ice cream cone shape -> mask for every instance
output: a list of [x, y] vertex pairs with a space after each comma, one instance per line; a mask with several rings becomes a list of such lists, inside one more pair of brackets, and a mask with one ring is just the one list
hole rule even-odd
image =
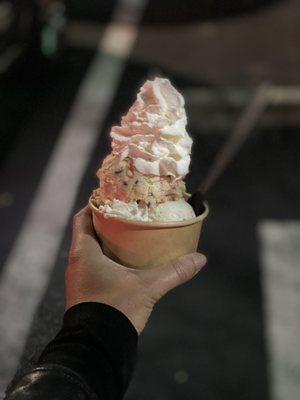
[[186, 190], [185, 178], [188, 173], [191, 159], [191, 149], [193, 141], [186, 130], [187, 122], [184, 98], [167, 78], [156, 78], [152, 80], [147, 80], [141, 87], [133, 104], [121, 119], [120, 124], [111, 128], [111, 153], [106, 156], [97, 172], [99, 187], [94, 190], [90, 200], [94, 226], [103, 248], [104, 253], [112, 259], [126, 266], [137, 268], [152, 268], [197, 250], [202, 224], [208, 213], [208, 206], [204, 205], [204, 211], [197, 215], [194, 208], [189, 202], [190, 195]]

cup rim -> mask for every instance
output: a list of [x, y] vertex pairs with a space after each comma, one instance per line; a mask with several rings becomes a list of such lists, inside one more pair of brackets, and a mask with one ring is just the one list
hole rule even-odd
[[105, 218], [110, 220], [119, 221], [131, 225], [143, 226], [148, 227], [157, 227], [159, 228], [176, 227], [192, 225], [204, 220], [207, 216], [209, 212], [209, 207], [208, 202], [204, 201], [203, 204], [205, 209], [203, 213], [194, 218], [186, 220], [180, 221], [161, 222], [145, 221], [137, 221], [124, 218], [117, 217], [112, 215], [106, 214], [99, 210], [92, 202], [92, 196], [90, 196], [89, 201], [89, 205], [92, 211], [93, 212], [104, 217]]

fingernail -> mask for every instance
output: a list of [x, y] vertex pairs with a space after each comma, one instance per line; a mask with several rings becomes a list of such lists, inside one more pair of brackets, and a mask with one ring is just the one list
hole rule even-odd
[[199, 272], [205, 265], [207, 261], [207, 259], [205, 255], [198, 253], [194, 253], [194, 255], [193, 255], [196, 271]]

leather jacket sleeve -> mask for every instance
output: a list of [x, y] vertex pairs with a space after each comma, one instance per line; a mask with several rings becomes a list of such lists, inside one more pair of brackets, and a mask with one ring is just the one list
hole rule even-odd
[[29, 371], [18, 380], [13, 382], [7, 390], [5, 400], [34, 400], [39, 399], [48, 400], [59, 399], [78, 400], [111, 400], [122, 399], [131, 378], [135, 363], [137, 343], [137, 332], [131, 323], [124, 314], [110, 306], [98, 303], [81, 303], [68, 310], [65, 314], [62, 328], [56, 337], [46, 346], [35, 367]]

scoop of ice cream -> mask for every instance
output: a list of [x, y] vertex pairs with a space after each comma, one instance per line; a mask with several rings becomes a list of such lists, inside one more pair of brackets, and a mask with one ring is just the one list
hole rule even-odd
[[193, 208], [184, 200], [181, 199], [176, 201], [167, 201], [155, 207], [149, 207], [144, 204], [139, 204], [136, 202], [131, 202], [127, 203], [119, 200], [114, 200], [108, 204], [103, 204], [99, 206], [99, 210], [112, 217], [118, 217], [136, 221], [153, 222], [170, 222], [186, 220], [194, 218], [195, 214]]
[[156, 207], [155, 214], [155, 221], [178, 221], [191, 219], [196, 217], [195, 213], [191, 205], [181, 198], [180, 200], [174, 201], [168, 201], [160, 204]]
[[99, 208], [100, 212], [101, 211], [106, 215], [112, 217], [116, 217], [123, 218], [131, 220], [139, 221], [143, 221], [145, 222], [149, 221], [149, 208], [145, 205], [138, 204], [136, 201], [127, 203], [116, 199], [107, 204], [100, 203]]
[[150, 174], [158, 176], [163, 176], [170, 175], [176, 177], [182, 178], [187, 174], [189, 169], [192, 140], [186, 131], [187, 120], [184, 105], [184, 100], [181, 94], [173, 87], [168, 79], [157, 78], [152, 81], [146, 81], [137, 96], [137, 99], [126, 115], [122, 118], [121, 126], [114, 126], [111, 131], [112, 145], [114, 153], [119, 155], [122, 159], [129, 157], [132, 159], [134, 167], [142, 174]]
[[129, 157], [122, 160], [118, 155], [110, 154], [104, 160], [102, 166], [97, 172], [100, 182], [100, 188], [94, 191], [94, 197], [98, 205], [103, 202], [107, 204], [114, 200], [119, 200], [125, 202], [141, 202], [147, 204], [148, 207], [170, 200], [176, 200], [190, 197], [186, 192], [185, 184], [181, 179], [170, 176], [165, 176], [145, 175], [141, 173], [134, 167], [133, 162]]

